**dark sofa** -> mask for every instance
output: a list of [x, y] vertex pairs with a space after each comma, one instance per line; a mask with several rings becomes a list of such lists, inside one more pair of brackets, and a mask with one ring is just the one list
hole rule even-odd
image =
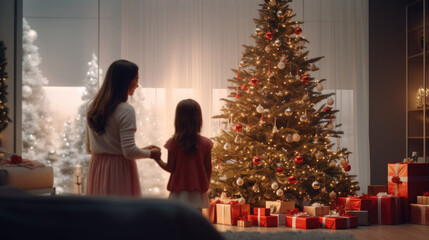
[[219, 240], [223, 238], [211, 224], [196, 210], [183, 204], [163, 199], [144, 199], [109, 197], [72, 196], [35, 196], [10, 187], [0, 187], [0, 233], [1, 239], [130, 239], [167, 239], [171, 240], [184, 239]]

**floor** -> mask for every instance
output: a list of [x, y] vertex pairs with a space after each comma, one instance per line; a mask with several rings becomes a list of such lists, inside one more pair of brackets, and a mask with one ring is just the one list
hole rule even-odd
[[408, 224], [394, 225], [381, 225], [359, 226], [358, 228], [350, 229], [337, 230], [323, 229], [309, 229], [311, 230], [295, 229], [297, 230], [287, 227], [273, 227], [269, 228], [263, 227], [249, 227], [245, 228], [241, 227], [224, 225], [214, 224], [215, 228], [219, 231], [252, 231], [267, 232], [290, 231], [314, 231], [333, 232], [337, 231], [343, 233], [348, 233], [353, 234], [356, 240], [384, 240], [395, 239], [399, 240], [401, 239], [420, 240], [429, 240], [429, 226], [425, 225]]

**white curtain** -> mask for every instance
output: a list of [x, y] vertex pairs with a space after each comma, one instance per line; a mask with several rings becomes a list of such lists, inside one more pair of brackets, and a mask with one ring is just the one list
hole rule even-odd
[[[221, 103], [218, 98], [227, 96], [228, 79], [235, 76], [230, 68], [237, 68], [241, 57], [242, 45], [254, 45], [253, 39], [249, 38], [256, 28], [252, 18], [259, 18], [258, 11], [261, 0], [122, 0], [121, 57], [136, 62], [140, 67], [140, 87], [145, 88], [146, 100], [155, 106], [156, 115], [160, 123], [160, 129], [147, 129], [147, 131], [158, 131], [165, 141], [173, 132], [174, 113], [177, 102], [185, 98], [193, 98], [201, 104], [204, 117], [203, 135], [210, 137], [215, 135], [219, 123], [210, 118], [220, 112]], [[295, 21], [303, 21], [303, 34], [311, 43], [307, 45], [311, 57], [325, 56], [318, 64], [319, 70], [312, 76], [328, 79], [324, 84], [325, 91], [336, 91], [334, 107], [340, 110], [335, 123], [344, 124], [339, 128], [345, 132], [340, 141], [341, 147], [346, 147], [353, 152], [349, 159], [352, 167], [351, 174], [357, 174], [361, 189], [365, 192], [369, 181], [369, 176], [368, 91], [368, 0], [297, 0], [290, 4], [297, 15]]]

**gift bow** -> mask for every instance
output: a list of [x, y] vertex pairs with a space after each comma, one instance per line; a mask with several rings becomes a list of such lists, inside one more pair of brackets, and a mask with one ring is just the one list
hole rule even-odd
[[395, 183], [400, 183], [401, 181], [400, 182], [400, 177], [398, 176], [393, 176], [392, 178], [392, 182]]
[[365, 200], [369, 200], [370, 198], [370, 196], [364, 193], [362, 193], [362, 196], [358, 197]]
[[239, 220], [245, 221], [249, 218], [247, 218], [247, 214], [243, 214], [245, 215], [241, 215], [239, 218]]
[[299, 209], [297, 208], [296, 208], [292, 210], [288, 210], [289, 214], [294, 215], [298, 213], [299, 213]]
[[293, 215], [296, 217], [309, 216], [308, 212], [299, 212]]
[[377, 197], [390, 197], [394, 195], [391, 194], [386, 193], [388, 192], [379, 192], [377, 195]]
[[314, 203], [310, 206], [315, 207], [322, 207], [325, 205], [320, 203], [316, 202]]

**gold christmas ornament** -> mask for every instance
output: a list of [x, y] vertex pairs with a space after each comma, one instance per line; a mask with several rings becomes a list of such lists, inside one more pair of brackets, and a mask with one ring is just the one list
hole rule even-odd
[[333, 191], [331, 191], [329, 195], [330, 199], [334, 200], [335, 199], [337, 198], [337, 194]]

